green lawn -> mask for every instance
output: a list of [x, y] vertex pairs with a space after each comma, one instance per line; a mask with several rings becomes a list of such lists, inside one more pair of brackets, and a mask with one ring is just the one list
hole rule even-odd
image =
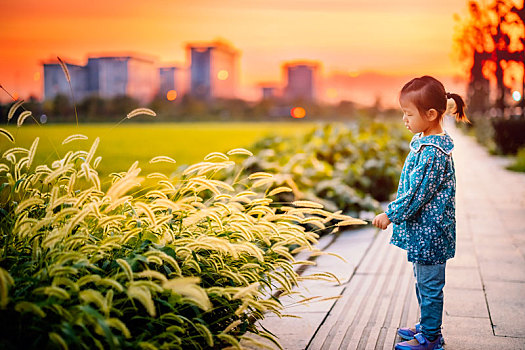
[[[247, 148], [257, 140], [270, 134], [289, 135], [298, 135], [315, 126], [315, 123], [295, 122], [285, 123], [209, 123], [132, 124], [115, 126], [104, 124], [97, 124], [77, 127], [73, 125], [55, 125], [11, 127], [6, 127], [15, 137], [17, 146], [29, 148], [35, 137], [39, 136], [40, 140], [34, 164], [50, 164], [52, 160], [64, 155], [69, 149], [83, 149], [87, 151], [97, 136], [101, 139], [95, 156], [102, 156], [102, 161], [97, 170], [102, 178], [113, 172], [124, 171], [137, 159], [144, 173], [159, 171], [169, 174], [179, 166], [199, 162], [209, 153], [214, 151], [225, 152], [231, 149], [240, 147]], [[177, 164], [161, 163], [149, 164], [149, 159], [161, 155], [168, 156], [176, 160]], [[62, 146], [62, 141], [71, 134], [85, 134], [89, 140], [78, 140]], [[2, 152], [14, 146], [5, 138], [0, 136], [0, 151]]]

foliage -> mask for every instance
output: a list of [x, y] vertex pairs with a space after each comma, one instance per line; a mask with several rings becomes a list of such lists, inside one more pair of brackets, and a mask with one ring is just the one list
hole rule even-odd
[[525, 116], [514, 116], [508, 119], [494, 118], [492, 121], [494, 132], [494, 140], [497, 146], [498, 153], [507, 154], [516, 154], [519, 148], [525, 146]]
[[495, 154], [497, 147], [494, 141], [494, 129], [490, 118], [484, 114], [474, 114], [469, 116], [469, 120], [471, 121], [471, 124], [458, 124], [459, 128], [463, 129], [463, 131], [472, 136], [491, 153]]
[[514, 164], [510, 165], [507, 169], [519, 172], [525, 172], [525, 147], [521, 147], [517, 153], [516, 158]]
[[[251, 152], [241, 149], [207, 155], [204, 162], [195, 164], [172, 177], [159, 172], [146, 174], [146, 178], [156, 180], [155, 188], [139, 188], [143, 178], [136, 162], [125, 172], [113, 173], [110, 189], [102, 190], [97, 170], [102, 158], [95, 156], [99, 140], [95, 140], [89, 150], [71, 150], [50, 165], [34, 163], [39, 141], [37, 137], [30, 148], [16, 147], [5, 150], [0, 168], [0, 228], [0, 347], [7, 349], [26, 348], [159, 348], [182, 349], [220, 348], [229, 345], [239, 348], [239, 341], [247, 331], [273, 339], [272, 335], [256, 329], [252, 321], [269, 312], [281, 315], [282, 307], [278, 300], [267, 297], [271, 291], [281, 290], [286, 294], [302, 279], [294, 271], [293, 251], [311, 250], [318, 236], [314, 230], [308, 230], [302, 225], [309, 223], [321, 228], [332, 221], [345, 220], [336, 225], [357, 224], [359, 220], [325, 210], [317, 203], [302, 201], [287, 205], [273, 204], [268, 191], [278, 176], [263, 172], [237, 177], [230, 182], [215, 179], [221, 171], [232, 169], [239, 174], [238, 163], [231, 160], [249, 156]], [[171, 157], [159, 156], [150, 161], [173, 163]], [[72, 136], [63, 142], [75, 143], [86, 137]], [[268, 188], [262, 195], [254, 191], [262, 188]], [[331, 278], [328, 273], [319, 277]]]
[[243, 162], [248, 173], [266, 169], [280, 174], [275, 187], [283, 185], [290, 186], [294, 191], [278, 193], [275, 201], [287, 201], [306, 199], [322, 203], [331, 210], [342, 210], [356, 216], [361, 211], [380, 211], [379, 201], [386, 201], [396, 189], [404, 159], [408, 151], [408, 146], [411, 135], [394, 121], [375, 121], [368, 119], [360, 119], [345, 123], [332, 123], [320, 124], [305, 135], [296, 138], [277, 136], [263, 139], [250, 148], [256, 155]]
[[523, 56], [525, 25], [525, 8], [522, 1], [521, 9], [516, 8], [515, 1], [509, 0], [494, 0], [487, 3], [472, 0], [468, 2], [469, 10], [469, 16], [463, 19], [456, 16], [458, 21], [455, 37], [456, 51], [460, 60], [467, 64], [469, 71], [470, 79], [468, 91], [471, 112], [484, 112], [489, 106], [487, 102], [489, 95], [489, 80], [495, 81], [497, 86], [495, 106], [502, 116], [505, 108], [505, 95], [510, 82], [514, 83], [516, 71], [524, 67]]
[[463, 126], [462, 128], [475, 137], [479, 143], [486, 147], [490, 153], [508, 155], [513, 155], [517, 153], [519, 149], [525, 145], [525, 139], [523, 136], [525, 132], [525, 118], [517, 115], [509, 118], [490, 118], [485, 115], [476, 115], [471, 118], [472, 124]]
[[[322, 105], [311, 102], [301, 101], [287, 101], [275, 99], [267, 99], [256, 102], [250, 102], [238, 99], [216, 99], [208, 101], [199, 100], [188, 95], [184, 95], [173, 101], [168, 101], [165, 96], [158, 96], [145, 106], [157, 112], [157, 117], [153, 119], [137, 119], [132, 121], [137, 123], [152, 122], [215, 122], [219, 121], [240, 122], [293, 122], [297, 125], [314, 121], [339, 121], [355, 118], [360, 115], [366, 114], [372, 117], [386, 112], [375, 107], [369, 108], [359, 107], [351, 101], [341, 101], [339, 105]], [[116, 96], [112, 98], [104, 98], [94, 95], [89, 95], [75, 104], [81, 123], [112, 123], [117, 122], [130, 110], [139, 107], [139, 102], [128, 96]], [[53, 99], [40, 102], [36, 100], [26, 101], [26, 106], [38, 117], [42, 114], [46, 115], [50, 123], [75, 122], [74, 108], [75, 106], [67, 95], [59, 94]], [[291, 108], [301, 106], [307, 111], [305, 119], [294, 119], [290, 114]], [[7, 114], [11, 103], [0, 104], [0, 121], [6, 121]]]

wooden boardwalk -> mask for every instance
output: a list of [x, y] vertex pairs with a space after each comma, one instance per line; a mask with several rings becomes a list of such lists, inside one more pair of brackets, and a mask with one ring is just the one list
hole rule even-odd
[[396, 339], [397, 327], [415, 324], [418, 318], [418, 307], [413, 295], [414, 281], [411, 265], [407, 262], [403, 251], [387, 244], [391, 233], [390, 230], [377, 233], [369, 250], [343, 291], [342, 296], [334, 305], [317, 331], [307, 346], [308, 349], [392, 349]]
[[341, 286], [323, 281], [308, 281], [299, 292], [306, 297], [318, 296], [323, 297], [339, 296], [338, 299], [297, 306], [292, 300], [282, 299], [284, 305], [291, 305], [287, 312], [302, 318], [281, 318], [269, 315], [260, 324], [278, 336], [284, 349], [309, 349], [313, 350], [326, 349], [392, 349], [394, 344], [400, 340], [397, 336], [397, 327], [416, 324], [418, 317], [418, 307], [414, 292], [414, 280], [411, 264], [407, 262], [405, 252], [389, 244], [391, 229], [384, 231], [369, 227], [361, 230], [343, 232], [333, 241], [326, 245], [327, 237], [320, 244], [327, 246], [325, 250], [342, 256], [346, 263], [332, 256], [320, 256], [317, 260], [317, 266], [306, 269], [306, 274], [321, 271], [332, 271], [342, 282]]

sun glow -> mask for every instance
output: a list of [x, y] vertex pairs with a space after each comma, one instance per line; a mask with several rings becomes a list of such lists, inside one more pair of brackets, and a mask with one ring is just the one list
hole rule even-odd
[[177, 97], [177, 92], [174, 90], [169, 90], [166, 95], [167, 100], [172, 101], [174, 101]]
[[219, 80], [224, 80], [228, 79], [229, 75], [228, 71], [224, 70], [220, 70], [217, 75], [217, 76]]
[[293, 118], [297, 118], [298, 119], [304, 118], [306, 116], [306, 112], [304, 108], [300, 107], [295, 107], [291, 109], [290, 113]]

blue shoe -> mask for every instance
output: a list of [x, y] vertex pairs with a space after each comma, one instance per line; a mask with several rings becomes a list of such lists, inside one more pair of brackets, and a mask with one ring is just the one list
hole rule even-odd
[[397, 332], [400, 337], [404, 340], [410, 340], [414, 339], [414, 335], [417, 333], [420, 333], [420, 325], [418, 322], [415, 326], [416, 332], [413, 331], [409, 328], [399, 328]]
[[409, 344], [409, 341], [407, 341], [396, 344], [395, 349], [398, 350], [443, 350], [442, 343], [442, 335], [438, 336], [435, 340], [431, 342], [426, 339], [421, 333], [414, 334], [414, 338], [419, 343], [416, 345]]

